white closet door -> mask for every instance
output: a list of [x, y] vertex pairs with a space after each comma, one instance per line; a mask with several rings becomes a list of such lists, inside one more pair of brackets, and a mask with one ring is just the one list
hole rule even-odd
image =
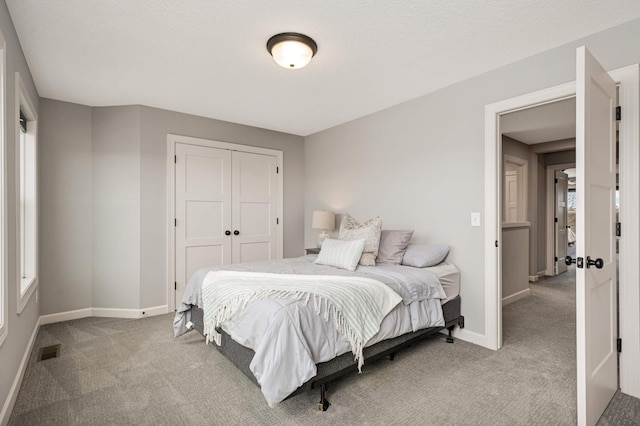
[[269, 260], [277, 258], [278, 249], [277, 220], [278, 187], [277, 182], [277, 158], [273, 156], [243, 152], [234, 151], [232, 157], [232, 179], [233, 187], [232, 191], [233, 237], [233, 263]]
[[175, 181], [175, 196], [176, 222], [175, 226], [176, 254], [176, 287], [175, 308], [179, 307], [189, 278], [198, 268], [227, 264], [232, 262], [231, 236], [226, 236], [225, 231], [231, 230], [231, 151], [221, 149], [177, 143], [176, 148]]

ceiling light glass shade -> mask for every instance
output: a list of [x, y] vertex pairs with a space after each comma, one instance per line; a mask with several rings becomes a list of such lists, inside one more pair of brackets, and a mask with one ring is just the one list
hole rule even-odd
[[317, 45], [310, 37], [297, 33], [281, 33], [270, 38], [267, 44], [267, 49], [277, 63], [284, 68], [293, 69], [298, 69], [306, 66], [317, 51]]

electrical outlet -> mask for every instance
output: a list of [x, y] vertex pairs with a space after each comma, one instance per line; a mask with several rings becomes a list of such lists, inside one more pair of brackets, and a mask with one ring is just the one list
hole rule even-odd
[[471, 226], [477, 227], [481, 226], [480, 221], [480, 212], [472, 212], [471, 215]]

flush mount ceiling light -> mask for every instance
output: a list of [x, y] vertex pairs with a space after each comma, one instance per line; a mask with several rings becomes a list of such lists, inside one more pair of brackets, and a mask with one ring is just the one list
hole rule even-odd
[[270, 38], [267, 43], [267, 49], [277, 63], [284, 68], [293, 69], [302, 68], [308, 64], [317, 51], [317, 45], [314, 40], [307, 36], [299, 33], [288, 32], [275, 35]]

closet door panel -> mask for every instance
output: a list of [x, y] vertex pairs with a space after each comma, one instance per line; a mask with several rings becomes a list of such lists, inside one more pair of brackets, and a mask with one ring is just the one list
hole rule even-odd
[[277, 183], [277, 159], [273, 156], [234, 151], [232, 157], [232, 210], [234, 235], [233, 240], [233, 263], [276, 259], [277, 255], [277, 204], [278, 200]]
[[188, 280], [195, 271], [204, 267], [221, 265], [231, 263], [232, 259], [232, 237], [224, 235], [231, 227], [231, 154], [229, 150], [178, 143], [176, 147], [175, 180], [175, 230], [176, 252], [175, 266], [176, 270], [176, 308], [179, 307]]

